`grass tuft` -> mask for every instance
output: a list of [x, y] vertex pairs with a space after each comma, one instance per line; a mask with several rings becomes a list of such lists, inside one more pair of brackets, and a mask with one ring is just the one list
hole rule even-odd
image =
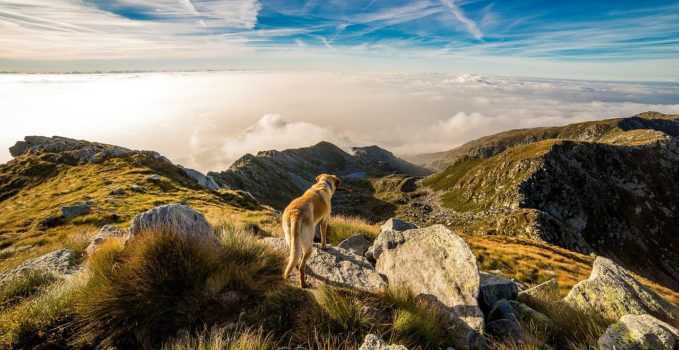
[[338, 244], [345, 239], [357, 233], [363, 233], [366, 238], [373, 240], [376, 238], [379, 233], [379, 227], [372, 225], [362, 218], [353, 216], [334, 215], [330, 217], [328, 232], [328, 238], [329, 242], [335, 245]]
[[371, 316], [366, 313], [366, 307], [360, 298], [354, 293], [350, 291], [344, 291], [337, 288], [326, 285], [321, 285], [315, 292], [315, 296], [318, 303], [332, 323], [338, 330], [345, 331], [357, 331], [371, 324]]
[[161, 348], [164, 350], [268, 350], [277, 347], [271, 334], [265, 333], [261, 328], [255, 331], [251, 329], [241, 330], [230, 332], [225, 328], [214, 327], [214, 328], [200, 332], [194, 335], [186, 335], [168, 342]]

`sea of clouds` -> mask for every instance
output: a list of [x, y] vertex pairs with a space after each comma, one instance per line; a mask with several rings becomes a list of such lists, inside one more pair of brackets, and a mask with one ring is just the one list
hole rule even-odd
[[263, 150], [303, 147], [325, 140], [344, 148], [376, 144], [402, 156], [447, 150], [479, 137], [509, 129], [559, 125], [588, 120], [628, 116], [650, 110], [679, 115], [679, 82], [628, 82], [563, 80], [434, 73], [374, 73], [267, 71], [221, 71], [219, 72], [28, 75], [10, 74], [0, 75], [0, 113], [4, 125], [0, 132], [0, 163], [10, 159], [7, 148], [26, 135], [58, 135], [125, 146], [130, 148], [156, 150], [178, 163], [204, 171], [225, 169], [242, 155]]

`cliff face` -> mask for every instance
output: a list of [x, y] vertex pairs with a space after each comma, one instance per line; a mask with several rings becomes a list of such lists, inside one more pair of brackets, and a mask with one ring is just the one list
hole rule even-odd
[[469, 234], [494, 234], [523, 237], [539, 240], [584, 253], [593, 253], [611, 258], [632, 270], [679, 291], [679, 168], [679, 117], [654, 114], [647, 114], [595, 124], [567, 126], [560, 129], [561, 137], [509, 147], [491, 156], [461, 157], [445, 170], [424, 180], [424, 184], [436, 192], [443, 209], [437, 221], [443, 220]]
[[282, 209], [294, 198], [300, 195], [315, 182], [315, 177], [322, 173], [329, 173], [334, 174], [345, 180], [357, 179], [394, 174], [401, 174], [415, 176], [430, 174], [428, 170], [414, 165], [398, 158], [389, 152], [376, 146], [354, 148], [355, 155], [349, 154], [333, 144], [326, 142], [322, 142], [310, 147], [280, 151], [267, 151], [259, 152], [256, 156], [248, 154], [236, 161], [228, 170], [221, 172], [211, 172], [207, 175], [214, 177], [224, 187], [248, 191], [260, 201], [276, 208]]

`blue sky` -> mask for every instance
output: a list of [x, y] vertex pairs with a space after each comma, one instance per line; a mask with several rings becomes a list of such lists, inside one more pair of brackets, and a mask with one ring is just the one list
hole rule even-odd
[[563, 1], [347, 0], [310, 0], [304, 1], [254, 0], [0, 0], [0, 70], [21, 71], [158, 69], [287, 69], [447, 71], [510, 75], [627, 80], [679, 80], [679, 3], [675, 1]]

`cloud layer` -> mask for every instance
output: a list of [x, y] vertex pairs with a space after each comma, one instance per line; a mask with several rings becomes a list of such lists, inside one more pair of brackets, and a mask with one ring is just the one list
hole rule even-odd
[[178, 163], [202, 170], [223, 170], [244, 154], [267, 150], [309, 146], [325, 139], [343, 147], [377, 144], [401, 155], [406, 155], [447, 150], [478, 137], [514, 128], [560, 125], [587, 120], [629, 116], [648, 110], [679, 114], [679, 83], [636, 83], [516, 78], [512, 77], [425, 73], [401, 74], [376, 73], [258, 72], [226, 72], [160, 73], [83, 75], [0, 75], [0, 112], [5, 126], [0, 130], [0, 161], [9, 160], [7, 148], [26, 135], [59, 135], [116, 144], [132, 148], [157, 150]]

